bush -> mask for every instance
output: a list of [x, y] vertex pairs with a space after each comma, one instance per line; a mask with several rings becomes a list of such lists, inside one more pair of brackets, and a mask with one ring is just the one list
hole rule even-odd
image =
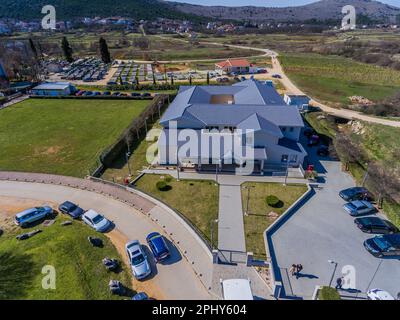
[[266, 197], [266, 202], [268, 206], [274, 207], [280, 207], [278, 206], [282, 203], [281, 200], [277, 197], [273, 195], [270, 195]]
[[156, 184], [157, 189], [161, 191], [167, 191], [171, 189], [171, 185], [170, 187], [165, 181], [158, 181]]
[[172, 177], [169, 176], [165, 178], [165, 182], [170, 183], [172, 181]]
[[335, 289], [331, 287], [324, 286], [319, 292], [318, 297], [319, 300], [341, 300], [340, 296], [336, 289]]

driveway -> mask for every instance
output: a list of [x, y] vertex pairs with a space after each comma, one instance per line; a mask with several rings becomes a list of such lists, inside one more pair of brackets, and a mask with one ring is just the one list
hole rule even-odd
[[[353, 298], [365, 298], [365, 292], [373, 288], [385, 289], [395, 297], [400, 290], [400, 261], [396, 259], [378, 259], [369, 254], [363, 246], [363, 241], [373, 236], [361, 232], [354, 224], [354, 218], [350, 217], [341, 207], [346, 202], [340, 198], [338, 194], [340, 190], [356, 185], [349, 174], [342, 172], [340, 161], [322, 160], [315, 165], [323, 174], [325, 182], [305, 204], [272, 235], [273, 248], [284, 287], [285, 294], [289, 297], [310, 299], [316, 285], [329, 285], [330, 281], [335, 284], [337, 278], [342, 277], [342, 268], [346, 266], [353, 266], [355, 271], [355, 290], [351, 292], [342, 290], [341, 295]], [[304, 269], [300, 278], [290, 276], [288, 271], [291, 265], [301, 263]], [[310, 152], [312, 158], [316, 158], [315, 149]], [[329, 263], [328, 259], [337, 262], [337, 268], [334, 263]]]
[[[45, 202], [48, 201], [60, 203], [67, 199], [79, 204], [84, 208], [92, 208], [101, 213], [114, 222], [117, 230], [129, 239], [138, 239], [145, 245], [145, 239], [147, 234], [153, 231], [163, 232], [158, 226], [149, 219], [144, 216], [144, 214], [121, 202], [96, 193], [68, 187], [36, 183], [32, 183], [8, 181], [0, 181], [0, 196], [31, 199]], [[155, 277], [144, 282], [142, 287], [146, 288], [146, 282], [150, 282], [152, 286], [157, 286], [162, 296], [167, 299], [177, 300], [190, 299], [197, 300], [210, 299], [212, 298], [196, 276], [193, 271], [187, 260], [182, 257], [177, 249], [173, 250], [172, 258], [164, 264], [157, 264]]]

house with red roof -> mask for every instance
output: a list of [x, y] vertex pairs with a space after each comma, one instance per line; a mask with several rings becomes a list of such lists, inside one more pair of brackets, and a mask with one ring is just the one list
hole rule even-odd
[[257, 68], [246, 59], [228, 59], [225, 61], [223, 61], [215, 64], [215, 68], [216, 72], [223, 74], [237, 73], [240, 74], [256, 73], [257, 69]]

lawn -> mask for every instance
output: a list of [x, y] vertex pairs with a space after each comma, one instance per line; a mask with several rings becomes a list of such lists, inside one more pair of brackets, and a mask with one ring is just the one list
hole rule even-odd
[[133, 119], [139, 115], [150, 101], [125, 100], [86, 100], [30, 99], [0, 111], [0, 143], [2, 147], [0, 153], [0, 170], [7, 170], [49, 173], [81, 177], [88, 175], [88, 169], [93, 167], [102, 151], [108, 146], [112, 144]]
[[283, 66], [290, 79], [311, 96], [321, 101], [334, 106], [339, 106], [348, 105], [350, 101], [348, 97], [356, 95], [365, 97], [373, 101], [378, 101], [392, 95], [400, 89], [400, 71], [357, 62], [350, 59], [337, 56], [325, 56], [314, 54], [299, 54], [285, 54], [280, 57]]
[[[248, 252], [253, 252], [256, 257], [265, 259], [266, 257], [264, 239], [263, 235], [266, 229], [294, 203], [298, 199], [307, 191], [307, 185], [290, 185], [284, 186], [278, 183], [244, 183], [242, 186], [242, 196], [243, 210], [245, 213], [248, 207], [248, 215], [245, 215], [244, 219], [246, 242], [246, 248]], [[281, 203], [275, 208], [266, 204], [266, 196], [273, 195], [279, 198]], [[248, 196], [248, 190], [250, 190], [249, 202], [247, 202]], [[271, 211], [275, 213], [275, 215], [270, 215]]]
[[[210, 242], [211, 237], [210, 228], [211, 221], [218, 218], [219, 188], [213, 181], [191, 180], [183, 180], [177, 181], [173, 178], [169, 176], [151, 175], [145, 174], [136, 184], [137, 188], [163, 201], [173, 208], [177, 210], [189, 220], [202, 234], [205, 239]], [[156, 184], [160, 180], [165, 180], [169, 186], [168, 191], [161, 191], [157, 189]], [[217, 242], [217, 230], [214, 230], [214, 246]]]
[[[111, 299], [117, 299], [117, 297], [110, 294], [108, 287], [109, 280], [113, 279], [121, 281], [125, 286], [129, 287], [131, 283], [131, 276], [128, 268], [124, 268], [119, 274], [107, 272], [101, 262], [104, 257], [116, 258], [121, 261], [117, 251], [108, 238], [101, 234], [96, 233], [82, 223], [75, 220], [71, 226], [61, 226], [61, 222], [68, 218], [58, 216], [55, 223], [48, 227], [38, 226], [22, 230], [16, 227], [6, 231], [0, 238], [0, 258], [3, 263], [0, 266], [0, 299], [30, 299], [48, 300], [52, 299], [61, 300], [77, 299], [82, 300]], [[42, 280], [45, 276], [41, 271], [45, 265], [55, 266], [56, 278], [56, 290], [43, 290], [42, 285]], [[23, 241], [16, 240], [15, 235], [41, 228], [43, 232]], [[104, 248], [94, 248], [87, 239], [88, 236], [95, 236], [103, 240]]]

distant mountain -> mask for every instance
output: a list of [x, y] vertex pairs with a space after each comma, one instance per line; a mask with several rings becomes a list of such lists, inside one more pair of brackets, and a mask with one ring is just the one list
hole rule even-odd
[[102, 17], [119, 16], [130, 17], [136, 19], [152, 20], [156, 17], [173, 18], [182, 19], [193, 18], [193, 15], [177, 10], [168, 3], [160, 0], [50, 0], [0, 0], [0, 18], [12, 18], [32, 20], [35, 19], [40, 20], [43, 16], [41, 12], [42, 7], [49, 4], [53, 5], [56, 9], [57, 19], [70, 19], [84, 17], [93, 17], [98, 16]]
[[381, 3], [381, 2], [370, 0], [323, 0], [314, 3], [302, 6], [297, 6], [281, 8], [273, 8], [249, 6], [237, 7], [215, 6], [204, 6], [173, 2], [171, 5], [173, 8], [182, 12], [220, 19], [247, 20], [256, 22], [273, 21], [285, 22], [290, 21], [298, 21], [317, 20], [321, 21], [326, 20], [338, 20], [343, 16], [341, 12], [343, 6], [348, 5], [353, 5], [356, 9], [357, 14], [374, 20], [383, 21], [387, 21], [390, 19], [395, 19], [400, 13], [400, 8]]

